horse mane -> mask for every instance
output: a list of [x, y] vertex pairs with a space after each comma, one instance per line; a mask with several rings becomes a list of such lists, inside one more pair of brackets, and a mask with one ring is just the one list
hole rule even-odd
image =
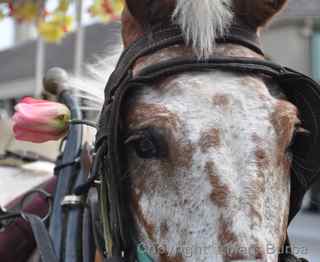
[[[71, 75], [67, 84], [71, 90], [75, 91], [75, 95], [82, 98], [85, 98], [85, 101], [82, 99], [80, 101], [85, 110], [100, 112], [102, 108], [104, 101], [104, 93], [105, 85], [107, 81], [112, 73], [122, 52], [123, 46], [119, 43], [120, 44], [115, 44], [110, 48], [113, 52], [107, 51], [99, 57], [95, 57], [94, 61], [86, 64], [83, 69], [83, 74], [80, 76], [73, 76]], [[120, 33], [116, 32], [117, 37], [120, 37]]]
[[183, 32], [187, 43], [193, 46], [194, 50], [200, 58], [205, 58], [212, 54], [215, 44], [215, 39], [223, 36], [231, 24], [234, 16], [231, 9], [232, 5], [232, 0], [178, 0], [172, 18], [174, 23], [179, 25]]

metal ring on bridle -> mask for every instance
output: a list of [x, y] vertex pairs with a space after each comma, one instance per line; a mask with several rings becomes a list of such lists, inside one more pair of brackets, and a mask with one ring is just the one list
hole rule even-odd
[[74, 195], [66, 195], [63, 199], [61, 203], [61, 206], [64, 207], [83, 207], [84, 205], [83, 199], [82, 196]]
[[24, 205], [27, 199], [31, 196], [35, 194], [39, 194], [43, 196], [48, 202], [48, 211], [46, 215], [42, 218], [41, 219], [44, 223], [48, 220], [52, 212], [52, 195], [49, 193], [41, 189], [35, 189], [27, 192], [22, 198], [20, 202], [20, 210], [23, 211]]

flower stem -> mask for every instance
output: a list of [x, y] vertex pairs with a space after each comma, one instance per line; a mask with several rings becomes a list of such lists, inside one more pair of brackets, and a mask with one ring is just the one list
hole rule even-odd
[[81, 120], [73, 119], [69, 121], [69, 124], [74, 125], [85, 125], [95, 128], [97, 128], [97, 123], [92, 121], [85, 120]]

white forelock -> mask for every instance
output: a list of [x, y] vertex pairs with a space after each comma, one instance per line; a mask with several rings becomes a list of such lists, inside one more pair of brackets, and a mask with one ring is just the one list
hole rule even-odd
[[232, 5], [232, 0], [177, 0], [177, 4], [173, 16], [173, 21], [180, 26], [185, 36], [187, 43], [192, 45], [196, 53], [200, 57], [208, 57], [212, 52], [215, 46], [215, 39], [224, 35], [232, 22], [233, 18], [233, 14], [231, 9]]

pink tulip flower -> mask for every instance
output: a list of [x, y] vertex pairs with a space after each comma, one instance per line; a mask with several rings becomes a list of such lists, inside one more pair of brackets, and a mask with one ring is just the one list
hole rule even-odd
[[70, 111], [66, 106], [60, 103], [38, 99], [34, 99], [30, 97], [24, 97], [15, 107], [16, 111], [12, 119], [13, 121], [13, 131], [16, 139], [36, 143], [41, 143], [53, 140], [57, 140], [65, 136], [68, 131], [70, 116]]

